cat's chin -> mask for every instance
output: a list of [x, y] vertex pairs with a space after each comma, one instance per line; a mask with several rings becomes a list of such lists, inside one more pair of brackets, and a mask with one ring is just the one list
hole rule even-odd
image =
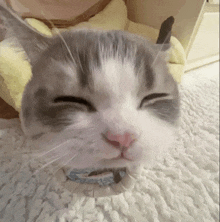
[[100, 165], [99, 168], [118, 168], [127, 167], [130, 163], [131, 165], [131, 161], [127, 159], [123, 158], [116, 158], [109, 160], [105, 160], [101, 163], [104, 163]]
[[140, 162], [141, 158], [138, 158], [138, 155], [132, 155], [128, 152], [123, 152], [125, 153], [117, 153], [117, 155], [115, 155], [109, 158], [106, 158], [106, 157], [97, 161], [97, 163], [92, 166], [96, 166], [94, 167], [102, 169], [105, 168], [121, 168], [126, 167], [126, 168], [130, 166], [131, 165], [135, 165]]

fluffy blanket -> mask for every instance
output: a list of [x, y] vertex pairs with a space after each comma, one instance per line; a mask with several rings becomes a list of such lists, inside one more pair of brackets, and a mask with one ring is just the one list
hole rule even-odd
[[33, 173], [38, 164], [28, 157], [31, 147], [25, 142], [18, 120], [0, 120], [0, 222], [34, 222], [66, 222], [107, 222], [112, 221], [143, 222], [216, 222], [219, 218], [219, 154], [218, 150], [219, 138], [219, 94], [218, 63], [205, 68], [200, 69], [185, 75], [180, 86], [182, 101], [182, 120], [178, 138], [175, 147], [170, 150], [165, 160], [159, 161], [153, 169], [143, 169], [142, 173], [137, 179], [133, 190], [114, 196], [93, 198], [84, 196], [80, 197], [64, 189], [46, 168], [33, 177]]

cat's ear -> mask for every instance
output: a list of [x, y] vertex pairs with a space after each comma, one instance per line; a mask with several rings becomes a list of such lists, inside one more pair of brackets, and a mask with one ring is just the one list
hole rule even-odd
[[158, 44], [158, 48], [160, 48], [160, 51], [167, 51], [169, 50], [171, 46], [170, 41], [171, 36], [172, 26], [174, 22], [174, 18], [175, 17], [171, 16], [165, 20], [161, 25], [158, 38], [156, 44]]
[[3, 22], [3, 23], [6, 28], [7, 32], [11, 34], [12, 32], [12, 36], [15, 37], [23, 48], [26, 53], [31, 64], [33, 64], [36, 60], [40, 53], [48, 47], [50, 43], [50, 38], [47, 37], [39, 33], [34, 29], [30, 26], [18, 16], [10, 10], [0, 5], [0, 18]]

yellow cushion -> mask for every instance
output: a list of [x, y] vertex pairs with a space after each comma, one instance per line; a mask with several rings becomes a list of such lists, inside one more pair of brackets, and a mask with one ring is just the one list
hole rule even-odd
[[[25, 58], [25, 53], [17, 50], [11, 45], [8, 38], [0, 43], [0, 97], [1, 97], [18, 111], [20, 111], [21, 105], [21, 100], [24, 88], [27, 83], [31, 77], [31, 69], [30, 65]], [[158, 36], [159, 31], [151, 27], [144, 25], [135, 23], [127, 19], [127, 9], [125, 4], [123, 0], [112, 0], [105, 8], [105, 9], [93, 17], [87, 22], [81, 23], [73, 27], [69, 27], [68, 29], [84, 28], [92, 28], [110, 30], [126, 30], [132, 33], [138, 34], [143, 36], [155, 42]], [[170, 51], [170, 55], [169, 66], [171, 74], [173, 75], [177, 82], [181, 82], [181, 77], [183, 73], [185, 61], [185, 53], [183, 48], [181, 44], [175, 37], [171, 37], [172, 48]], [[30, 19], [25, 19], [29, 24], [40, 32], [46, 35], [51, 36], [58, 33], [55, 29], [51, 30], [43, 23], [35, 19]]]

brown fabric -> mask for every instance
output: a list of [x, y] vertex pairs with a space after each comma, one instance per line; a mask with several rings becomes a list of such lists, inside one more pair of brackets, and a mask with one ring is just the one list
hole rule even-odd
[[1, 98], [0, 99], [0, 118], [9, 119], [15, 118], [19, 118], [19, 113], [13, 108], [9, 105]]
[[[64, 28], [69, 26], [73, 26], [81, 22], [87, 21], [90, 18], [104, 9], [108, 4], [111, 0], [102, 0], [90, 8], [82, 14], [72, 20], [51, 20], [52, 23], [58, 28]], [[19, 114], [14, 108], [9, 105], [1, 98], [0, 99], [0, 118], [9, 119], [15, 118], [19, 118]], [[5, 31], [5, 29], [0, 20], [0, 40], [1, 42], [4, 38], [6, 29]], [[52, 28], [51, 23], [46, 20], [40, 19], [38, 19], [44, 22], [48, 27]], [[6, 5], [10, 8], [11, 8], [10, 4], [8, 0], [5, 0]]]
[[[63, 20], [65, 21], [59, 20], [51, 20], [52, 23], [58, 28], [64, 28], [66, 27], [75, 25], [81, 22], [87, 21], [90, 18], [104, 9], [111, 0], [102, 0], [90, 8], [82, 14], [76, 18], [75, 18], [72, 20], [67, 20], [69, 21]], [[0, 99], [0, 118], [9, 119], [15, 118], [19, 118], [19, 114], [14, 108], [9, 105], [1, 98]], [[0, 40], [1, 42], [4, 38], [5, 34], [5, 30], [1, 21], [0, 22]], [[49, 21], [40, 19], [42, 21], [51, 28], [52, 28], [50, 23]], [[5, 2], [8, 7], [11, 8], [10, 4], [8, 0], [5, 1]]]
[[[66, 28], [72, 26], [73, 26], [82, 22], [88, 21], [89, 19], [101, 11], [108, 5], [111, 0], [102, 0], [100, 1], [87, 10], [82, 14], [71, 20], [72, 19], [68, 20], [50, 20], [50, 23], [48, 20], [39, 18], [35, 18], [43, 22], [50, 28], [52, 28], [51, 22], [55, 27], [60, 28]], [[23, 16], [23, 19], [27, 18], [31, 18], [30, 16], [28, 17]]]
[[[0, 97], [0, 118], [9, 119], [15, 118], [19, 118], [19, 114], [14, 108], [9, 105]], [[6, 35], [6, 30], [3, 25], [2, 21], [0, 19], [0, 43], [3, 39], [4, 41], [5, 33]], [[5, 2], [0, 0], [0, 3], [4, 5], [5, 5]]]

